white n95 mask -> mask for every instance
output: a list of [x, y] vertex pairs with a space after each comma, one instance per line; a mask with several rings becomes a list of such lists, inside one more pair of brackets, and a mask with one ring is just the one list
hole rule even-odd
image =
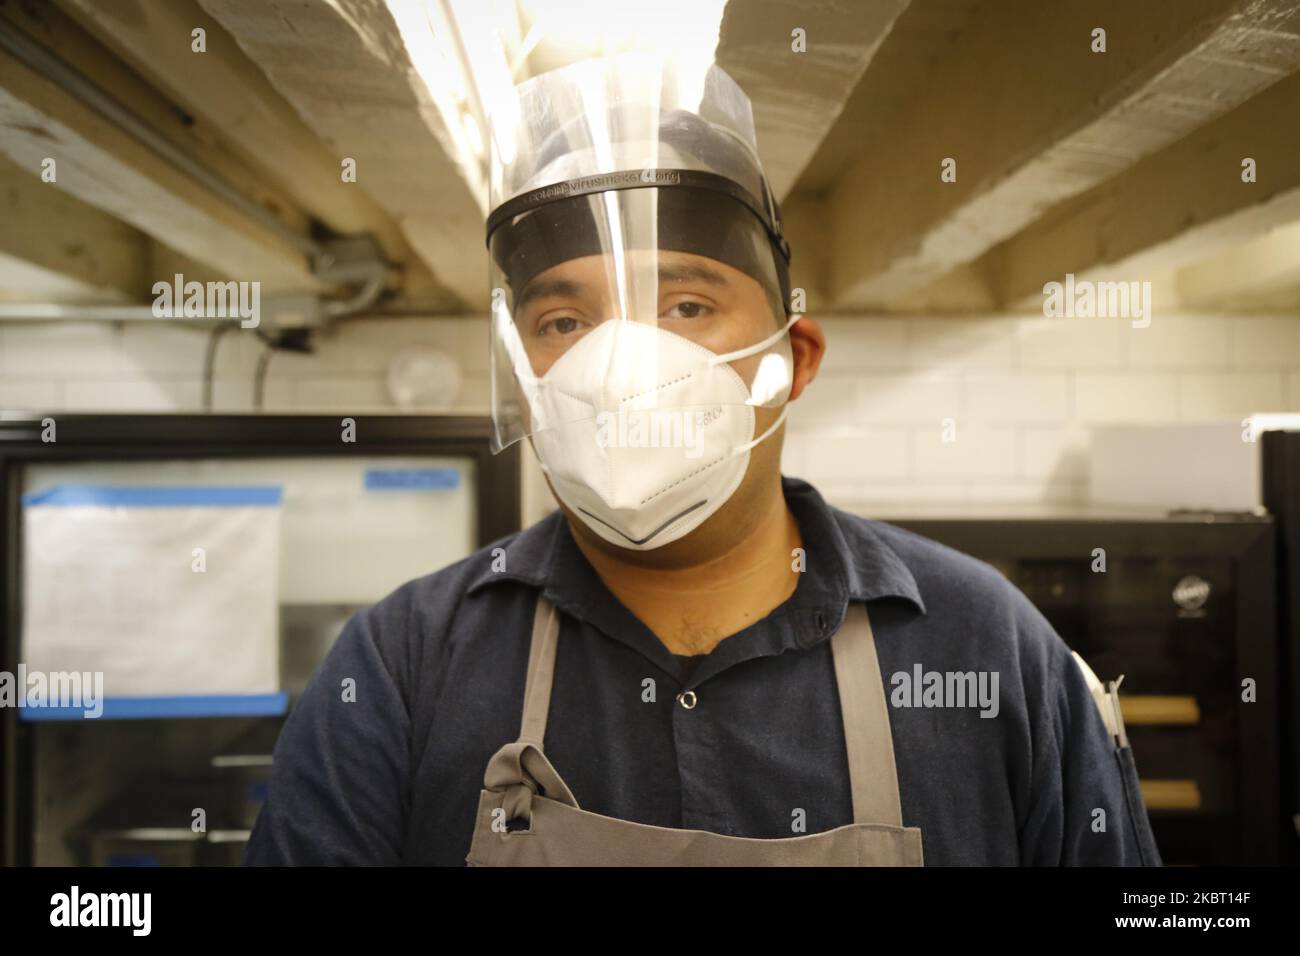
[[[520, 382], [534, 417], [532, 443], [559, 499], [601, 538], [624, 548], [649, 551], [687, 535], [720, 509], [738, 487], [748, 467], [750, 449], [775, 432], [786, 417], [786, 407], [770, 427], [756, 438], [754, 406], [785, 406], [792, 382], [792, 354], [787, 333], [797, 314], [780, 331], [749, 347], [722, 355], [658, 326], [621, 319], [604, 320], [568, 349], [543, 375]], [[779, 346], [761, 359], [751, 389], [729, 363], [767, 350], [779, 341]]]

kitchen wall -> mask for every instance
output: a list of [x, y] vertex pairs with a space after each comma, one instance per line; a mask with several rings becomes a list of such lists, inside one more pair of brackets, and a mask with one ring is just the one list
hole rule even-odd
[[1133, 328], [1129, 320], [1027, 317], [972, 319], [900, 318], [826, 321], [830, 346], [822, 371], [806, 398], [793, 405], [785, 466], [792, 473], [809, 475], [831, 497], [874, 513], [974, 510], [1056, 511], [1085, 501], [1090, 428], [1103, 424], [1240, 419], [1255, 411], [1300, 410], [1300, 318], [1157, 315], [1146, 328]]
[[[1300, 411], [1300, 317], [1156, 316], [1148, 328], [1133, 328], [1128, 320], [1026, 317], [952, 318], [837, 318], [823, 321], [830, 346], [820, 376], [790, 411], [784, 470], [812, 481], [836, 504], [880, 515], [982, 511], [1029, 513], [1067, 510], [1085, 501], [1089, 429], [1101, 423], [1239, 419], [1255, 411]], [[38, 411], [195, 411], [201, 407], [205, 333], [184, 327], [131, 324], [0, 323], [0, 409]], [[453, 410], [466, 413], [487, 412], [487, 328], [480, 319], [441, 319], [369, 319], [344, 323], [319, 340], [318, 355], [276, 354], [266, 381], [265, 411], [369, 414], [396, 411], [385, 382], [388, 363], [404, 346], [432, 346], [457, 358], [464, 378]], [[214, 381], [217, 411], [251, 411], [253, 370], [262, 347], [250, 331], [232, 331], [221, 340]], [[526, 511], [534, 516], [547, 507], [535, 470], [526, 477]]]

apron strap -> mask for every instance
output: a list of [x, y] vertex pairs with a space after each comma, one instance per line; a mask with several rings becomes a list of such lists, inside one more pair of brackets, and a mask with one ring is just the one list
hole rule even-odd
[[548, 599], [539, 591], [536, 603], [524, 697], [523, 715], [519, 740], [535, 744], [539, 750], [544, 750], [543, 744], [551, 696], [560, 623], [557, 611]]
[[868, 614], [864, 603], [849, 602], [843, 625], [832, 638], [831, 645], [843, 721], [855, 823], [902, 827], [901, 807], [887, 700]]
[[484, 789], [503, 794], [501, 805], [505, 812], [507, 821], [518, 818], [532, 821], [532, 796], [540, 795], [576, 809], [580, 808], [573, 794], [538, 746], [530, 742], [517, 741], [501, 748], [489, 762], [485, 776]]

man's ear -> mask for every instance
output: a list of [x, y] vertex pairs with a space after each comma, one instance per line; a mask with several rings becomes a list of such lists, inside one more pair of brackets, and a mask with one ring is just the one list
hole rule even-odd
[[827, 346], [824, 332], [816, 321], [804, 315], [790, 327], [789, 331], [793, 362], [793, 375], [789, 401], [796, 400], [808, 384], [812, 382], [816, 375]]

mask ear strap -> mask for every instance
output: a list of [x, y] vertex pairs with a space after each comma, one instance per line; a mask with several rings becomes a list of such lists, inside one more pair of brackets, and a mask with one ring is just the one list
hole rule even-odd
[[792, 326], [804, 316], [796, 314], [792, 316], [782, 328], [755, 345], [728, 353], [713, 356], [709, 361], [710, 366], [741, 359], [765, 350], [787, 333]]
[[749, 450], [767, 438], [779, 428], [786, 418], [789, 408], [788, 403], [783, 406], [781, 411], [774, 423], [759, 436], [751, 441], [742, 445], [737, 446], [733, 449], [732, 454], [740, 454]]

